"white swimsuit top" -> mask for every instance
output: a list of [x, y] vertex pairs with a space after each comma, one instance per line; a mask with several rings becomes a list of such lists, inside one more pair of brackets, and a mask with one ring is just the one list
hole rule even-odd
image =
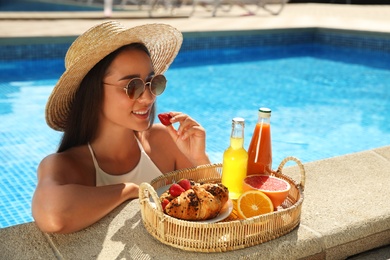
[[89, 143], [88, 144], [89, 149], [91, 153], [96, 172], [96, 186], [101, 186], [121, 183], [130, 182], [134, 183], [138, 185], [143, 182], [147, 182], [149, 183], [155, 178], [162, 175], [161, 171], [157, 167], [146, 153], [138, 139], [136, 138], [139, 147], [141, 152], [141, 156], [139, 161], [135, 168], [129, 172], [124, 174], [118, 175], [112, 175], [108, 174], [101, 169], [98, 164], [93, 151]]

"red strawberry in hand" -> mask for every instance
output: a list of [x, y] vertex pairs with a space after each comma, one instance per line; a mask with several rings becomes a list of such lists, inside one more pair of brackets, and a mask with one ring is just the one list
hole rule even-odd
[[162, 205], [163, 210], [165, 210], [166, 206], [171, 202], [169, 200], [165, 198], [164, 200], [163, 198]]
[[189, 180], [187, 179], [181, 179], [178, 183], [184, 190], [188, 190], [191, 189], [191, 184]]
[[173, 196], [176, 197], [180, 195], [181, 193], [185, 191], [179, 184], [175, 183], [171, 185], [169, 189], [169, 193]]
[[172, 125], [171, 124], [170, 119], [173, 117], [168, 113], [161, 113], [157, 115], [159, 116], [158, 117], [162, 124], [166, 126]]

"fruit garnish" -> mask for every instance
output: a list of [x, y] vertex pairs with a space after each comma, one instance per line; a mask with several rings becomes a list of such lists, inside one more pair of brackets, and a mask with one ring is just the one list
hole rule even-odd
[[169, 189], [169, 193], [173, 196], [175, 197], [180, 196], [181, 193], [185, 191], [179, 184], [175, 183], [171, 185]]
[[238, 214], [241, 218], [245, 219], [264, 214], [268, 213], [273, 212], [274, 208], [272, 202], [268, 196], [260, 191], [254, 190], [250, 190], [241, 194], [237, 201], [237, 210]]
[[271, 200], [275, 208], [282, 204], [287, 197], [289, 192], [291, 188], [290, 184], [286, 181], [280, 178], [274, 176], [264, 175], [249, 175], [244, 179], [243, 184], [243, 191], [254, 190], [258, 190], [266, 194]]
[[185, 190], [187, 190], [191, 189], [191, 184], [189, 180], [187, 179], [182, 179], [176, 184], [178, 184]]
[[161, 113], [157, 115], [159, 116], [158, 117], [162, 124], [166, 126], [172, 125], [171, 124], [170, 119], [173, 117], [168, 113]]
[[167, 205], [168, 205], [170, 201], [169, 200], [165, 198], [166, 199], [163, 199], [162, 203], [161, 201], [162, 205], [162, 207], [164, 211]]

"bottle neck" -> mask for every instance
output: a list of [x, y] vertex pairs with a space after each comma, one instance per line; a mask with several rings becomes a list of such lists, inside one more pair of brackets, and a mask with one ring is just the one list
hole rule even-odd
[[230, 144], [233, 149], [236, 149], [243, 148], [244, 140], [244, 125], [239, 123], [233, 123], [232, 128], [231, 136], [230, 140]]
[[240, 149], [242, 149], [244, 144], [244, 139], [242, 138], [237, 138], [231, 137], [230, 140], [230, 147], [235, 150]]
[[233, 124], [231, 135], [232, 138], [244, 138], [244, 127], [240, 124]]
[[259, 108], [258, 115], [258, 123], [270, 124], [271, 113], [271, 109], [267, 108]]
[[259, 116], [258, 119], [258, 123], [269, 124], [270, 124], [270, 117], [265, 117]]

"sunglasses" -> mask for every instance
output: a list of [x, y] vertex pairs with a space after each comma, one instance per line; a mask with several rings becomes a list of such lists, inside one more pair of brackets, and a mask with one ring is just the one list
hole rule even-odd
[[[164, 75], [160, 74], [153, 76], [153, 77], [150, 81], [145, 83], [141, 78], [134, 78], [130, 80], [126, 87], [123, 88], [126, 93], [127, 96], [132, 99], [136, 99], [140, 97], [145, 91], [147, 86], [149, 87], [150, 91], [154, 96], [158, 96], [162, 94], [164, 92], [165, 88], [167, 85], [167, 80]], [[103, 82], [104, 84], [111, 85], [113, 85], [109, 83]]]
[[160, 74], [152, 77], [151, 81], [146, 83], [140, 78], [132, 78], [124, 89], [126, 93], [130, 99], [137, 99], [143, 94], [146, 89], [147, 85], [150, 89], [151, 93], [155, 96], [161, 95], [164, 91], [166, 87], [167, 80], [164, 75]]

